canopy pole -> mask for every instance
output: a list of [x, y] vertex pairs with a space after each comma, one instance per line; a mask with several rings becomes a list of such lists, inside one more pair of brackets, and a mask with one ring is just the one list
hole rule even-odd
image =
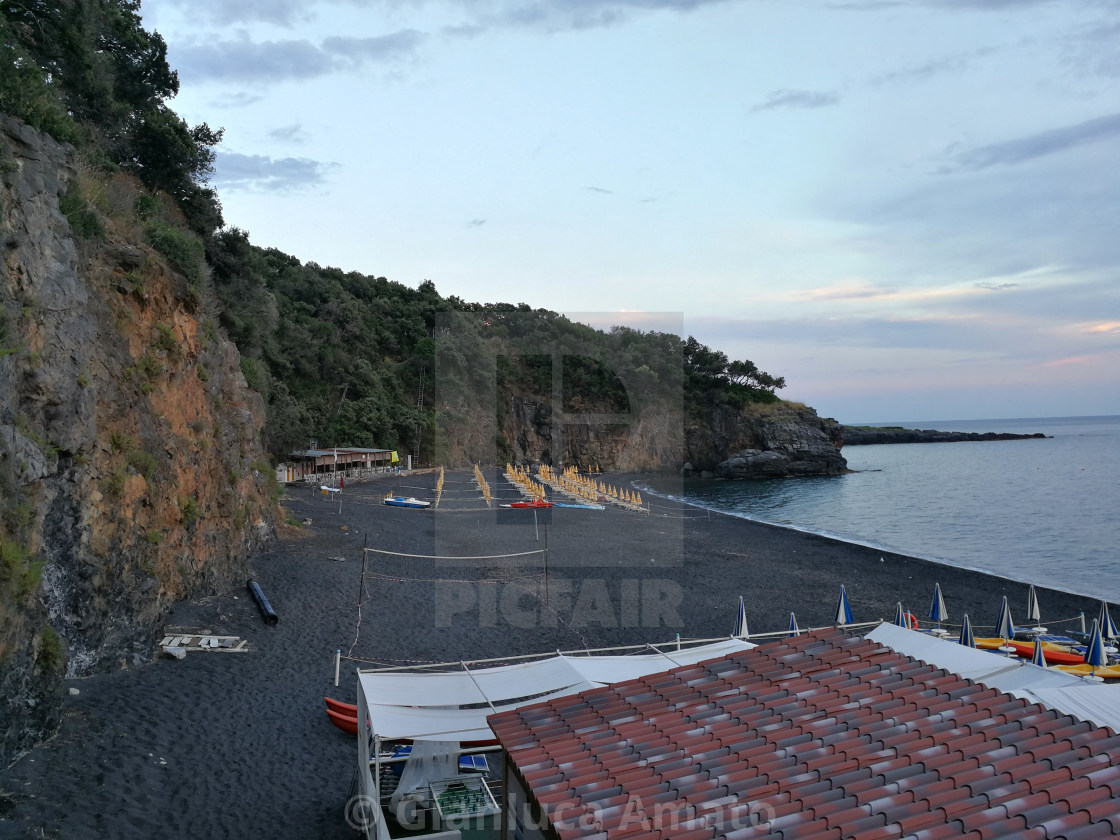
[[336, 688], [339, 684], [340, 665], [341, 653], [340, 649], [336, 649], [336, 653], [334, 675], [334, 685]]

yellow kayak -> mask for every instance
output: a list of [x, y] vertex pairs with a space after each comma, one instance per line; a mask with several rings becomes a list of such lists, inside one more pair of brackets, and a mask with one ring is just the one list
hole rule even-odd
[[1083, 663], [1076, 665], [1062, 665], [1054, 666], [1055, 669], [1079, 676], [1089, 676], [1091, 674], [1104, 679], [1120, 679], [1120, 665], [1105, 666], [1101, 666], [1094, 669], [1088, 664]]

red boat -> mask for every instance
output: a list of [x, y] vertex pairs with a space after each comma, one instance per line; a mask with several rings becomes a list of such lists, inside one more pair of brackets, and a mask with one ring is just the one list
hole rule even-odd
[[357, 709], [356, 705], [347, 703], [328, 697], [324, 697], [327, 707], [337, 712], [356, 719], [357, 715]]
[[353, 735], [357, 735], [357, 718], [348, 716], [328, 708], [326, 711], [331, 722], [337, 727], [348, 734]]
[[549, 508], [553, 507], [553, 503], [542, 499], [535, 499], [531, 501], [515, 502], [509, 504], [510, 508]]

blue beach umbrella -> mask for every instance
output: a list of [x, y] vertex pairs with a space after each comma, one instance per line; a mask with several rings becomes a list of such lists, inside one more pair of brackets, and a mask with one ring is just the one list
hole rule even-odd
[[1031, 663], [1037, 666], [1045, 668], [1048, 667], [1045, 659], [1042, 640], [1036, 637], [1034, 641], [1034, 648], [1032, 654]]
[[1095, 668], [1107, 664], [1107, 655], [1104, 649], [1103, 639], [1098, 621], [1094, 619], [1092, 628], [1089, 639], [1085, 656], [1085, 662], [1091, 666], [1091, 674], [1095, 677]]
[[902, 627], [908, 627], [908, 624], [906, 620], [906, 615], [901, 602], [898, 602], [894, 622], [895, 625]]
[[1107, 602], [1102, 600], [1100, 614], [1098, 619], [1100, 631], [1103, 639], [1106, 643], [1113, 640], [1120, 638], [1120, 631], [1112, 620]]
[[1014, 627], [1007, 598], [1003, 596], [1001, 609], [995, 627], [995, 635], [1003, 640], [1004, 644], [1001, 650], [1011, 650], [1010, 646], [1006, 644], [1008, 640], [1014, 637]]
[[835, 623], [841, 627], [854, 622], [853, 616], [846, 593], [845, 585], [842, 585], [840, 595], [837, 604], [835, 614]]
[[941, 588], [939, 583], [935, 583], [935, 588], [933, 597], [930, 608], [929, 615], [930, 620], [934, 621], [938, 629], [940, 629], [940, 622], [948, 620], [948, 615]]
[[964, 614], [963, 619], [960, 636], [958, 640], [959, 644], [974, 648], [976, 647], [975, 639], [970, 620], [967, 614]]
[[789, 631], [788, 635], [791, 637], [800, 635], [800, 631], [797, 622], [794, 612], [790, 612], [790, 616]]
[[740, 594], [739, 599], [737, 615], [732, 636], [736, 638], [749, 638], [749, 633], [744, 600]]

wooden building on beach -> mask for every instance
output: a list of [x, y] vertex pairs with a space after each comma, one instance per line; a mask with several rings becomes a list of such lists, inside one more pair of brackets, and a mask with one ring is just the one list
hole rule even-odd
[[393, 467], [399, 462], [396, 450], [350, 447], [337, 447], [339, 448], [298, 450], [291, 453], [290, 460], [277, 466], [277, 478], [283, 482], [301, 481], [313, 476], [356, 470]]

